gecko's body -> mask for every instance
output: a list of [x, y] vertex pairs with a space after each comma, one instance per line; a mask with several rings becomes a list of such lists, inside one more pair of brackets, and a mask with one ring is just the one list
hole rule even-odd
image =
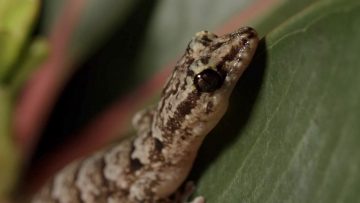
[[126, 139], [117, 144], [69, 165], [57, 174], [33, 199], [33, 203], [139, 203], [172, 202], [168, 197], [176, 191], [186, 178], [191, 168], [200, 146], [205, 137], [215, 126], [225, 113], [230, 95], [237, 81], [250, 62], [255, 51], [258, 41], [257, 33], [251, 28], [245, 27], [232, 33], [219, 37], [209, 32], [204, 31], [197, 33], [189, 44], [184, 55], [178, 62], [163, 91], [159, 102], [155, 107], [141, 112], [136, 115], [133, 122], [137, 132], [137, 136]]

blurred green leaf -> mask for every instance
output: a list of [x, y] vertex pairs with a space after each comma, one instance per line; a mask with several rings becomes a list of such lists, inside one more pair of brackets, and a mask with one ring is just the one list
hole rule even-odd
[[[80, 20], [81, 20], [77, 29], [73, 36], [72, 45], [70, 48], [70, 51], [73, 56], [73, 58], [76, 62], [81, 61], [86, 57], [93, 53], [94, 49], [97, 49], [105, 40], [111, 36], [119, 25], [121, 26], [132, 11], [133, 12], [134, 7], [138, 4], [139, 0], [124, 0], [120, 1], [116, 0], [91, 0], [87, 2], [87, 5]], [[89, 33], [85, 35], [84, 33]]]
[[[12, 130], [13, 124], [13, 111], [15, 103], [15, 98], [16, 94], [29, 75], [39, 64], [42, 59], [39, 55], [44, 55], [44, 51], [40, 54], [41, 47], [39, 43], [33, 43], [29, 42], [29, 35], [37, 13], [39, 5], [39, 1], [35, 0], [6, 0], [0, 2], [0, 172], [0, 201], [4, 201], [4, 199], [8, 199], [10, 194], [13, 190], [19, 174], [21, 162], [18, 148], [16, 146]], [[45, 42], [42, 42], [44, 48]]]
[[17, 95], [23, 86], [23, 85], [28, 79], [31, 74], [44, 60], [48, 55], [49, 49], [47, 40], [42, 38], [41, 38], [33, 40], [31, 43], [26, 49], [22, 57], [20, 57], [16, 65], [17, 69], [18, 69], [16, 73], [12, 76], [11, 84], [9, 84], [9, 88], [14, 95]]
[[6, 90], [0, 87], [0, 200], [6, 199], [13, 188], [16, 179], [18, 174], [19, 168], [19, 155], [17, 150], [15, 147], [14, 141], [11, 133], [12, 119], [12, 101], [11, 94]]
[[259, 48], [253, 63], [241, 80], [230, 103], [230, 111], [204, 144], [192, 178], [200, 178], [197, 193], [205, 196], [209, 203], [260, 202], [360, 202], [360, 196], [360, 135], [360, 61], [359, 57], [360, 49], [360, 2], [355, 1], [324, 1], [312, 5], [277, 28], [266, 37]]
[[16, 61], [16, 59], [20, 54], [23, 45], [25, 40], [29, 33], [29, 30], [36, 16], [39, 5], [39, 1], [33, 0], [6, 0], [0, 2], [0, 82], [3, 82], [4, 78], [6, 78], [9, 71], [13, 66]]

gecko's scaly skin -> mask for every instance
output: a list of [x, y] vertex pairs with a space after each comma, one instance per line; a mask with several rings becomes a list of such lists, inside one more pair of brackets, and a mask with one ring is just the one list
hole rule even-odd
[[190, 42], [183, 57], [179, 60], [163, 91], [159, 102], [154, 108], [143, 111], [135, 116], [133, 123], [137, 131], [137, 136], [130, 138], [81, 160], [72, 163], [57, 174], [33, 199], [33, 203], [139, 203], [170, 202], [168, 197], [176, 191], [186, 178], [191, 168], [200, 146], [206, 135], [214, 128], [225, 112], [227, 108], [229, 97], [237, 81], [251, 60], [258, 43], [258, 36], [254, 29], [247, 27], [243, 27], [232, 33], [219, 37], [207, 31], [199, 32]]

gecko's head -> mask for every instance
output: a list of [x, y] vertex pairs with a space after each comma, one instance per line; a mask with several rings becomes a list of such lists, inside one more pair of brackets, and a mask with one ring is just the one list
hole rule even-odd
[[[177, 65], [163, 92], [164, 101], [160, 103], [159, 110], [163, 111], [165, 108], [170, 115], [166, 120], [176, 123], [176, 119], [184, 119], [187, 121], [179, 123], [185, 127], [190, 127], [197, 128], [193, 125], [204, 124], [205, 130], [212, 129], [215, 125], [225, 112], [230, 95], [239, 78], [250, 62], [255, 52], [258, 42], [258, 37], [256, 31], [249, 27], [243, 27], [232, 33], [219, 37], [212, 33], [206, 31], [198, 32], [190, 42], [184, 55]], [[201, 134], [206, 132], [198, 132]]]
[[193, 84], [198, 91], [202, 93], [208, 93], [208, 95], [221, 94], [225, 92], [231, 92], [237, 81], [247, 67], [256, 49], [258, 42], [258, 37], [256, 31], [249, 27], [243, 27], [235, 32], [219, 37], [212, 33], [206, 31], [198, 32], [190, 43], [187, 51], [194, 59], [191, 65], [187, 67], [188, 69], [188, 75], [194, 75], [193, 80]]

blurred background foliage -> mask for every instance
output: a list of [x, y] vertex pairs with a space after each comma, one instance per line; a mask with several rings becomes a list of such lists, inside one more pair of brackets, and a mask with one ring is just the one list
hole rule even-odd
[[124, 1], [110, 0], [2, 0], [0, 4], [0, 202], [8, 200], [11, 195], [18, 197], [32, 192], [51, 174], [65, 163], [119, 137], [119, 133], [131, 131], [129, 123], [132, 115], [137, 109], [155, 101], [174, 62], [182, 53], [193, 34], [200, 30], [209, 30], [221, 34], [232, 31], [241, 26], [248, 25], [256, 28], [263, 39], [253, 63], [240, 82], [232, 99], [229, 112], [205, 142], [191, 176], [199, 185], [198, 193], [203, 195], [211, 202], [359, 202], [360, 174], [359, 126], [360, 118], [359, 69], [360, 62], [358, 58], [360, 39], [360, 4], [355, 0], [302, 0], [298, 1], [270, 0], [221, 1], [211, 0]]

